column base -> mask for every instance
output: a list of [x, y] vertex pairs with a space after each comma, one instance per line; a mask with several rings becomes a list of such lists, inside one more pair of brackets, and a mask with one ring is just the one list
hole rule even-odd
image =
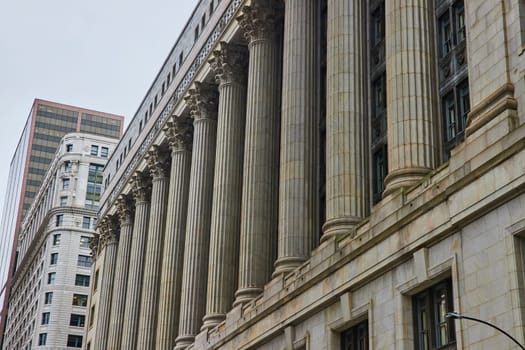
[[308, 259], [304, 257], [281, 257], [283, 258], [278, 258], [274, 265], [275, 266], [275, 270], [272, 275], [272, 279], [282, 274], [287, 274], [293, 271]]
[[247, 288], [242, 288], [236, 291], [235, 296], [235, 300], [233, 304], [233, 308], [234, 308], [239, 305], [243, 305], [248, 303], [254, 299], [258, 296], [263, 292], [263, 288], [251, 287]]
[[346, 217], [339, 217], [325, 220], [327, 221], [322, 225], [323, 235], [321, 238], [321, 243], [335, 236], [346, 234], [352, 231], [363, 219], [359, 217], [353, 216]]
[[203, 324], [201, 327], [201, 332], [204, 331], [215, 328], [218, 325], [223, 321], [224, 321], [226, 317], [225, 314], [217, 313], [213, 313], [215, 314], [208, 314], [203, 317]]
[[177, 337], [175, 341], [175, 345], [173, 349], [176, 350], [181, 350], [185, 349], [189, 346], [194, 343], [195, 337], [194, 335], [182, 335], [178, 337]]
[[385, 181], [385, 190], [383, 194], [383, 198], [394, 192], [401, 189], [410, 187], [421, 181], [432, 169], [428, 168], [404, 168], [402, 169], [398, 169], [391, 172], [386, 176]]

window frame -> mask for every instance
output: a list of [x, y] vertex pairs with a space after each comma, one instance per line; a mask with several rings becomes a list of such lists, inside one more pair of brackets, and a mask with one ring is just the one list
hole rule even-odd
[[53, 296], [53, 292], [46, 292], [44, 295], [44, 303], [45, 305], [49, 305], [52, 304]]
[[[88, 295], [84, 294], [74, 293], [72, 299], [72, 306], [83, 307], [87, 307], [88, 301]], [[77, 301], [77, 303], [74, 302]]]
[[[90, 287], [91, 277], [90, 275], [80, 274], [76, 274], [75, 277], [75, 286], [86, 287]], [[86, 283], [87, 280], [87, 285]]]
[[69, 326], [76, 327], [85, 327], [85, 315], [79, 314], [75, 314], [73, 312], [70, 316], [70, 321]]
[[[82, 335], [68, 334], [67, 341], [67, 347], [80, 348], [82, 347], [83, 340], [83, 336]], [[77, 342], [80, 340], [80, 343]]]
[[[414, 350], [424, 349], [429, 350], [441, 349], [439, 350], [452, 350], [457, 348], [455, 333], [455, 326], [453, 318], [446, 318], [445, 313], [453, 311], [453, 295], [452, 278], [447, 278], [412, 296], [413, 320], [414, 344]], [[436, 303], [437, 299], [436, 295], [443, 290], [446, 291], [445, 296], [446, 310], [436, 310], [443, 305]], [[437, 334], [441, 326], [445, 326], [447, 330], [446, 343], [443, 343], [443, 339]], [[425, 335], [430, 339], [422, 340]], [[428, 325], [426, 329], [422, 328]], [[426, 345], [422, 345], [425, 341]]]
[[50, 259], [50, 265], [56, 265], [58, 262], [58, 255], [60, 255], [56, 252], [52, 253], [51, 252]]
[[[340, 337], [341, 345], [341, 350], [369, 350], [369, 336], [368, 319], [365, 319], [346, 330], [341, 333]], [[364, 342], [362, 341], [364, 338]]]
[[92, 257], [88, 255], [79, 254], [77, 258], [77, 267], [91, 268], [93, 261]]
[[41, 318], [41, 325], [48, 325], [50, 321], [50, 312], [43, 312]]

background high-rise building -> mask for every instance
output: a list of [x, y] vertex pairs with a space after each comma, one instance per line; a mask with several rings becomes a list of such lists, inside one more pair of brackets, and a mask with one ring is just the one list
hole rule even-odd
[[96, 290], [98, 276], [91, 276], [92, 259], [90, 249], [90, 244], [96, 224], [97, 203], [102, 189], [102, 169], [119, 139], [82, 133], [72, 133], [64, 136], [46, 174], [43, 182], [21, 224], [17, 244], [18, 261], [11, 282], [11, 294], [9, 298], [3, 349], [64, 348], [69, 347], [78, 348], [82, 346], [87, 322], [88, 300], [91, 287]]
[[83, 132], [113, 138], [119, 138], [123, 129], [123, 117], [117, 115], [41, 100], [35, 99], [11, 162], [6, 194], [0, 227], [0, 306], [2, 310], [0, 314], [0, 345], [4, 329], [6, 306], [9, 290], [9, 278], [16, 260], [16, 246], [17, 234], [20, 224], [40, 187], [44, 176], [50, 165], [60, 141], [65, 134], [73, 132]]

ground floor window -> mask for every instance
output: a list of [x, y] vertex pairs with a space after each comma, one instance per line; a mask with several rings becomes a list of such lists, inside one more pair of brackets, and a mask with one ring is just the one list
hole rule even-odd
[[413, 299], [415, 342], [415, 349], [423, 350], [440, 349], [447, 350], [452, 349], [456, 349], [456, 345], [454, 325], [454, 320], [445, 318], [446, 313], [453, 311], [452, 292], [452, 283], [450, 278], [433, 286], [414, 296]]
[[369, 343], [368, 336], [368, 319], [362, 322], [345, 331], [341, 335], [341, 350], [369, 350], [368, 343]]

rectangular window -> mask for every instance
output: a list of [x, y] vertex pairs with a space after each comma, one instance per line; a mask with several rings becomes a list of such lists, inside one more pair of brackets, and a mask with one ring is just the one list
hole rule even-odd
[[53, 294], [53, 292], [46, 292], [45, 295], [44, 300], [44, 304], [52, 304]]
[[90, 256], [83, 255], [79, 255], [78, 258], [77, 262], [77, 266], [82, 267], [91, 267], [92, 261], [92, 257]]
[[65, 196], [61, 196], [63, 197], [60, 197], [60, 206], [62, 206], [62, 207], [67, 205], [67, 198], [69, 197]]
[[95, 306], [93, 305], [90, 310], [89, 317], [89, 326], [92, 326], [94, 321], [95, 315]]
[[414, 314], [414, 327], [415, 349], [421, 350], [444, 349], [449, 350], [456, 349], [455, 333], [453, 319], [447, 319], [445, 314], [453, 310], [452, 297], [452, 283], [450, 278], [433, 286], [414, 296], [412, 299]]
[[96, 145], [91, 145], [91, 147], [90, 154], [94, 156], [98, 156], [98, 146]]
[[85, 325], [85, 316], [83, 315], [75, 314], [71, 314], [70, 321], [70, 326], [79, 327], [84, 327]]
[[63, 225], [63, 214], [58, 214], [60, 215], [56, 215], [55, 224], [56, 227], [58, 227]]
[[50, 259], [50, 265], [54, 265], [57, 264], [58, 260], [58, 253], [52, 253]]
[[87, 305], [88, 296], [87, 295], [77, 294], [73, 294], [73, 298], [72, 303], [73, 306], [77, 306], [86, 307]]
[[82, 224], [82, 228], [86, 229], [90, 229], [91, 218], [89, 217], [84, 216], [83, 219]]
[[93, 290], [96, 291], [98, 286], [99, 272], [98, 268], [95, 272], [95, 276], [94, 281]]
[[468, 81], [468, 68], [466, 44], [466, 34], [464, 0], [451, 0], [446, 2], [442, 1], [436, 2], [435, 12], [437, 29], [436, 38], [438, 50], [437, 59], [439, 78], [439, 93], [441, 116], [442, 149], [443, 161], [448, 160], [451, 150], [463, 141], [467, 118], [470, 108]]
[[40, 333], [39, 336], [38, 341], [38, 345], [41, 346], [46, 345], [47, 339], [47, 333]]
[[88, 287], [90, 282], [90, 276], [88, 275], [76, 274], [75, 281], [75, 285], [78, 286]]
[[109, 155], [109, 151], [108, 147], [101, 147], [101, 149], [100, 156], [104, 158], [107, 158]]
[[72, 163], [69, 161], [65, 161], [64, 164], [64, 171], [67, 172], [71, 171], [72, 169]]
[[103, 177], [102, 175], [103, 165], [95, 164], [90, 164], [89, 166], [87, 187], [86, 192], [86, 201], [85, 206], [89, 209], [97, 209], [98, 207], [101, 194], [102, 190]]
[[341, 350], [369, 350], [368, 343], [369, 345], [368, 334], [368, 320], [366, 320], [345, 331], [341, 335]]
[[50, 312], [45, 312], [43, 313], [42, 314], [41, 325], [45, 325], [49, 324], [50, 316]]
[[82, 347], [82, 343], [83, 337], [79, 335], [68, 335], [67, 344], [68, 347], [80, 348]]
[[65, 178], [63, 179], [62, 180], [62, 190], [68, 190], [70, 185], [70, 180], [69, 178]]
[[54, 234], [53, 237], [53, 246], [59, 245], [60, 243], [61, 238], [61, 234]]
[[80, 241], [80, 248], [89, 248], [90, 244], [91, 238], [86, 236], [81, 236]]
[[67, 144], [66, 147], [66, 152], [72, 152], [73, 150], [73, 145], [71, 144]]
[[197, 24], [197, 26], [194, 30], [194, 41], [196, 42], [198, 40], [199, 34], [199, 27]]
[[56, 274], [56, 272], [50, 272], [52, 273], [48, 273], [48, 275], [47, 284], [52, 285], [50, 284], [55, 284]]

